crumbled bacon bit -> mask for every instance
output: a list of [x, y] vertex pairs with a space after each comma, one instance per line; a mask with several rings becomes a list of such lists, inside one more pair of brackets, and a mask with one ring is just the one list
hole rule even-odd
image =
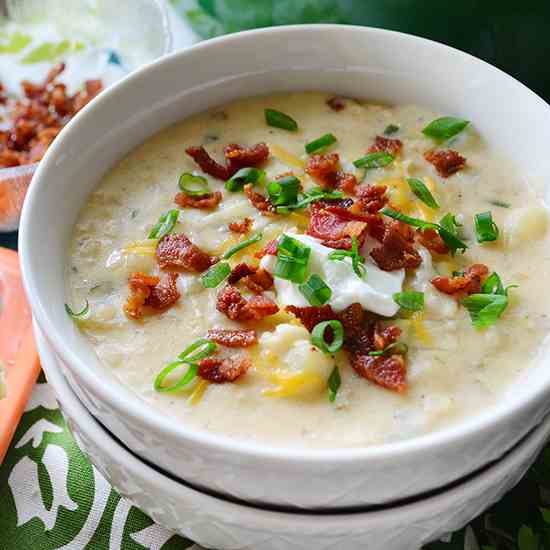
[[330, 305], [317, 306], [299, 307], [292, 305], [288, 305], [285, 310], [297, 317], [308, 331], [311, 332], [318, 323], [331, 320], [337, 320], [338, 316], [334, 311]]
[[199, 368], [197, 373], [199, 377], [210, 382], [218, 384], [229, 382], [233, 382], [246, 373], [252, 364], [248, 357], [241, 355], [242, 356], [221, 358], [219, 357], [208, 357], [198, 362]]
[[162, 238], [158, 244], [156, 251], [157, 260], [161, 269], [170, 270], [179, 270], [199, 272], [204, 272], [212, 265], [218, 261], [217, 258], [212, 257], [193, 244], [182, 232], [178, 234], [169, 234]]
[[441, 177], [446, 178], [463, 169], [466, 163], [466, 158], [462, 156], [456, 151], [448, 149], [450, 150], [438, 151], [434, 151], [432, 150], [428, 151], [424, 154], [424, 158], [434, 166]]
[[357, 199], [350, 208], [350, 211], [357, 214], [366, 213], [375, 214], [388, 203], [388, 198], [386, 195], [387, 187], [382, 185], [375, 185], [365, 184], [357, 187], [355, 191]]
[[[385, 225], [385, 231], [381, 242], [381, 246], [372, 250], [370, 254], [377, 264], [382, 270], [389, 271], [405, 268], [415, 268], [419, 266], [422, 260], [420, 255], [413, 245], [410, 237], [403, 227], [404, 224], [395, 221]], [[411, 231], [408, 227], [406, 231]]]
[[401, 140], [397, 139], [387, 138], [382, 136], [376, 135], [374, 144], [368, 149], [368, 153], [381, 152], [386, 152], [395, 155], [399, 154], [402, 148], [403, 144]]
[[8, 98], [0, 91], [1, 103], [7, 106], [11, 127], [6, 130], [0, 131], [0, 167], [9, 167], [33, 163], [41, 160], [50, 144], [60, 131], [75, 114], [87, 103], [101, 91], [102, 87], [101, 80], [85, 81], [85, 92], [79, 92], [71, 96], [67, 95], [65, 85], [54, 81], [65, 68], [62, 63], [52, 68], [45, 82], [41, 84], [34, 84], [28, 81], [21, 82], [24, 98], [14, 102], [12, 108]]
[[366, 316], [361, 304], [357, 303], [353, 303], [342, 311], [338, 316], [343, 326], [346, 339], [354, 336], [363, 328]]
[[265, 143], [259, 143], [251, 147], [243, 147], [237, 144], [229, 144], [224, 149], [224, 155], [226, 159], [226, 166], [216, 162], [202, 146], [195, 146], [187, 148], [186, 152], [200, 167], [202, 171], [218, 179], [225, 180], [229, 180], [240, 168], [257, 166], [264, 162], [269, 157], [269, 149]]
[[230, 320], [241, 321], [259, 320], [267, 316], [277, 313], [279, 310], [278, 306], [270, 299], [264, 296], [254, 296], [248, 299], [244, 298], [236, 287], [227, 284], [218, 294], [216, 306], [218, 310], [226, 315]]
[[241, 263], [234, 267], [227, 280], [227, 284], [234, 285], [240, 281], [241, 281], [253, 292], [260, 294], [264, 291], [272, 288], [274, 280], [270, 273], [262, 268], [251, 266], [245, 263]]
[[422, 230], [420, 229], [417, 230], [418, 239], [420, 243], [432, 252], [439, 254], [446, 254], [450, 251], [439, 234], [436, 230], [432, 228]]
[[276, 256], [277, 254], [278, 242], [277, 238], [267, 243], [265, 247], [260, 251], [255, 254], [255, 258], [261, 259], [265, 256], [267, 255], [271, 255]]
[[343, 110], [346, 106], [345, 98], [339, 96], [335, 96], [331, 98], [329, 98], [326, 102], [326, 104], [334, 111], [339, 112]]
[[251, 266], [246, 263], [240, 263], [233, 268], [230, 274], [227, 279], [227, 284], [234, 285], [242, 279], [256, 272], [257, 268]]
[[254, 185], [250, 183], [245, 185], [243, 189], [247, 197], [254, 207], [263, 213], [273, 212], [275, 210], [270, 200], [262, 194], [254, 191]]
[[248, 217], [239, 222], [231, 222], [228, 226], [229, 230], [235, 233], [242, 234], [249, 233], [252, 227], [253, 223], [253, 219]]
[[330, 246], [334, 248], [351, 248], [352, 241], [352, 237], [356, 237], [361, 246], [364, 241], [368, 225], [365, 221], [356, 219], [355, 215], [351, 213], [347, 209], [335, 206], [327, 206], [320, 202], [312, 204], [310, 208], [311, 215], [307, 232], [310, 235], [323, 241], [324, 246]]
[[465, 274], [452, 277], [436, 277], [432, 279], [432, 285], [440, 291], [458, 298], [468, 295], [481, 292], [481, 284], [483, 280], [488, 274], [489, 270], [484, 264], [473, 264], [463, 273]]
[[241, 330], [219, 329], [210, 329], [206, 335], [206, 339], [211, 340], [221, 345], [232, 348], [249, 347], [253, 345], [257, 342], [257, 338], [255, 330]]
[[341, 171], [339, 157], [338, 153], [331, 153], [327, 154], [312, 155], [308, 160], [306, 167], [306, 173], [319, 183], [322, 187], [337, 188], [349, 193], [353, 193], [357, 183], [356, 177], [352, 174]]
[[147, 308], [157, 311], [163, 311], [175, 303], [180, 297], [180, 293], [178, 292], [176, 282], [178, 275], [177, 273], [171, 273], [164, 276], [162, 280], [158, 277], [154, 276], [149, 276], [140, 272], [136, 272], [131, 275], [128, 282], [130, 293], [126, 303], [123, 308], [128, 317], [136, 320], [142, 318]]
[[200, 209], [215, 209], [222, 200], [222, 193], [218, 191], [215, 192], [199, 196], [192, 196], [182, 192], [177, 193], [175, 199], [175, 203], [182, 207], [188, 207]]

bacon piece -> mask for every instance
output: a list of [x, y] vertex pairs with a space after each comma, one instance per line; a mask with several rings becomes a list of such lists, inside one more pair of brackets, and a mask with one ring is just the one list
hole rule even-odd
[[354, 215], [344, 208], [331, 206], [328, 207], [321, 203], [313, 203], [310, 208], [311, 215], [307, 233], [312, 236], [321, 240], [325, 246], [331, 246], [335, 248], [351, 248], [351, 238], [356, 236], [361, 246], [364, 241], [367, 228], [367, 222], [354, 219]]
[[[420, 255], [413, 245], [410, 237], [403, 227], [404, 224], [392, 222], [385, 225], [385, 232], [381, 242], [381, 246], [372, 250], [370, 254], [377, 264], [382, 270], [389, 271], [405, 268], [416, 268], [420, 265], [422, 260]], [[407, 232], [411, 229], [407, 227]]]
[[237, 330], [215, 329], [211, 329], [206, 333], [206, 338], [224, 346], [232, 348], [249, 347], [257, 343], [257, 338], [255, 330]]
[[267, 243], [265, 247], [260, 251], [255, 254], [255, 258], [261, 259], [265, 256], [267, 255], [271, 255], [276, 256], [277, 254], [278, 242], [277, 238]]
[[456, 151], [448, 149], [450, 150], [438, 151], [434, 151], [432, 150], [428, 151], [424, 154], [424, 158], [434, 166], [441, 177], [446, 178], [463, 169], [466, 163], [466, 158], [462, 156]]
[[231, 222], [228, 226], [229, 230], [235, 233], [242, 234], [249, 233], [252, 227], [253, 223], [253, 219], [248, 217], [239, 222]]
[[215, 161], [204, 148], [203, 146], [195, 146], [187, 148], [186, 152], [200, 167], [202, 171], [218, 179], [224, 180], [228, 180], [241, 168], [251, 166], [257, 166], [265, 161], [269, 155], [269, 149], [265, 143], [259, 143], [251, 147], [243, 147], [237, 144], [229, 144], [224, 149], [224, 153], [227, 163], [223, 165]]
[[249, 357], [242, 356], [221, 358], [217, 357], [208, 357], [198, 362], [199, 368], [197, 373], [199, 377], [213, 383], [220, 384], [228, 382], [233, 382], [245, 374], [252, 365]]
[[262, 268], [251, 266], [245, 263], [241, 263], [234, 267], [227, 280], [228, 284], [233, 285], [242, 280], [245, 285], [252, 291], [259, 294], [266, 290], [272, 288], [274, 280], [269, 272]]
[[230, 274], [227, 279], [227, 284], [234, 285], [242, 279], [256, 272], [257, 268], [251, 266], [246, 263], [240, 263], [233, 268]]
[[270, 200], [260, 193], [254, 191], [254, 186], [250, 183], [245, 185], [243, 189], [247, 197], [254, 207], [263, 213], [272, 212], [275, 210]]
[[179, 270], [199, 272], [200, 273], [205, 271], [219, 260], [216, 258], [212, 257], [192, 243], [182, 232], [178, 234], [169, 234], [162, 238], [158, 244], [156, 251], [156, 258], [161, 269], [170, 270]]
[[342, 311], [339, 315], [339, 319], [342, 323], [346, 339], [352, 338], [362, 331], [363, 329], [366, 316], [361, 304], [357, 303], [353, 303]]
[[432, 228], [422, 230], [420, 229], [417, 230], [418, 239], [420, 243], [432, 252], [439, 254], [446, 254], [450, 251], [439, 234], [436, 230]]
[[308, 160], [306, 167], [306, 172], [323, 187], [335, 188], [339, 188], [351, 194], [354, 191], [357, 181], [354, 175], [340, 170], [339, 154], [335, 153], [312, 155]]
[[346, 106], [345, 98], [344, 98], [340, 96], [335, 96], [331, 98], [329, 98], [326, 102], [326, 104], [334, 111], [339, 112], [343, 110]]
[[182, 192], [177, 193], [175, 199], [175, 203], [182, 207], [188, 207], [200, 209], [215, 209], [221, 201], [223, 197], [221, 192], [217, 191], [216, 192], [198, 196], [191, 196]]
[[386, 195], [387, 187], [382, 185], [375, 185], [365, 184], [357, 187], [355, 191], [357, 199], [350, 208], [351, 212], [359, 214], [364, 213], [368, 213], [375, 214], [388, 203], [388, 198]]
[[318, 323], [331, 320], [337, 320], [338, 316], [334, 311], [331, 306], [326, 304], [322, 306], [317, 306], [299, 307], [292, 305], [287, 306], [285, 309], [287, 312], [291, 313], [297, 317], [308, 331], [311, 332]]
[[483, 280], [488, 274], [489, 270], [484, 264], [473, 264], [461, 275], [450, 278], [448, 277], [436, 277], [431, 280], [433, 286], [442, 292], [458, 298], [468, 295], [481, 292], [481, 284]]
[[216, 308], [223, 313], [231, 320], [240, 321], [260, 320], [264, 317], [277, 313], [279, 310], [278, 306], [270, 299], [264, 296], [254, 296], [249, 299], [244, 298], [236, 287], [227, 284], [218, 294]]
[[401, 140], [397, 139], [387, 138], [382, 136], [376, 135], [374, 144], [368, 149], [368, 153], [381, 152], [386, 152], [395, 155], [400, 154], [403, 144]]
[[157, 311], [163, 311], [175, 303], [180, 297], [180, 293], [178, 292], [176, 282], [178, 274], [174, 273], [167, 274], [162, 280], [158, 277], [154, 276], [149, 276], [140, 272], [135, 272], [130, 277], [128, 283], [130, 293], [126, 303], [123, 308], [128, 317], [136, 320], [142, 318], [147, 307]]
[[51, 68], [47, 74], [46, 81], [44, 83], [49, 84], [55, 81], [60, 74], [64, 72], [66, 66], [64, 62], [62, 62], [55, 65]]

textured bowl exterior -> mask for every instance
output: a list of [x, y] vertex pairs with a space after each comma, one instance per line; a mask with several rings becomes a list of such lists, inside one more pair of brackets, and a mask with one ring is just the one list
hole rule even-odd
[[466, 54], [426, 40], [389, 31], [327, 25], [265, 29], [214, 39], [160, 60], [131, 75], [91, 102], [60, 134], [37, 170], [24, 205], [20, 236], [20, 247], [24, 282], [35, 318], [67, 372], [67, 379], [89, 411], [134, 452], [193, 485], [253, 502], [312, 509], [335, 509], [393, 502], [445, 486], [497, 459], [541, 421], [550, 408], [549, 355], [503, 398], [498, 406], [447, 430], [408, 440], [371, 448], [312, 450], [271, 448], [198, 431], [172, 421], [151, 408], [117, 380], [111, 370], [101, 365], [90, 346], [62, 309], [65, 297], [64, 276], [67, 246], [77, 213], [102, 174], [120, 158], [156, 131], [188, 116], [239, 97], [279, 91], [314, 89], [393, 103], [420, 103], [449, 114], [461, 115], [473, 120], [484, 138], [515, 159], [529, 159], [526, 176], [550, 183], [550, 159], [546, 144], [550, 142], [550, 109], [541, 99], [506, 74]]
[[139, 460], [113, 439], [97, 422], [78, 399], [64, 378], [60, 364], [44, 339], [37, 334], [38, 346], [43, 366], [49, 382], [54, 388], [65, 418], [80, 447], [116, 490], [152, 517], [157, 522], [206, 547], [221, 550], [301, 550], [322, 549], [355, 550], [362, 547], [371, 550], [413, 550], [462, 527], [509, 491], [520, 479], [534, 460], [550, 434], [550, 419], [546, 420], [504, 458], [462, 484], [426, 499], [417, 500], [405, 506], [389, 507], [373, 512], [327, 515], [281, 513], [236, 504], [198, 492], [174, 481]]

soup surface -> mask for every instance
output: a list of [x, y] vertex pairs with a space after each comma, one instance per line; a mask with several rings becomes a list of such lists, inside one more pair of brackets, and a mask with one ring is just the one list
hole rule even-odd
[[[317, 93], [296, 93], [241, 100], [201, 114], [158, 133], [127, 156], [105, 176], [79, 215], [70, 249], [67, 277], [72, 311], [89, 301], [90, 305], [76, 320], [101, 360], [150, 405], [186, 425], [240, 439], [294, 447], [363, 446], [404, 439], [437, 430], [494, 406], [533, 362], [548, 332], [549, 293], [542, 288], [550, 275], [547, 211], [535, 188], [487, 143], [474, 121], [446, 118], [417, 106], [384, 106]], [[190, 351], [185, 349], [202, 338], [209, 339]]]

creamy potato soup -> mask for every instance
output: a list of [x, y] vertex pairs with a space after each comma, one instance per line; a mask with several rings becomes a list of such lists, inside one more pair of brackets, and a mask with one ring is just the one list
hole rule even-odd
[[495, 405], [533, 361], [548, 333], [549, 294], [543, 287], [550, 275], [547, 211], [536, 189], [508, 160], [498, 156], [475, 123], [409, 105], [387, 106], [317, 93], [298, 93], [241, 100], [196, 116], [158, 133], [124, 158], [103, 179], [78, 216], [67, 267], [69, 311], [103, 363], [149, 404], [181, 424], [242, 440], [305, 448], [365, 446], [414, 437], [458, 422]]

